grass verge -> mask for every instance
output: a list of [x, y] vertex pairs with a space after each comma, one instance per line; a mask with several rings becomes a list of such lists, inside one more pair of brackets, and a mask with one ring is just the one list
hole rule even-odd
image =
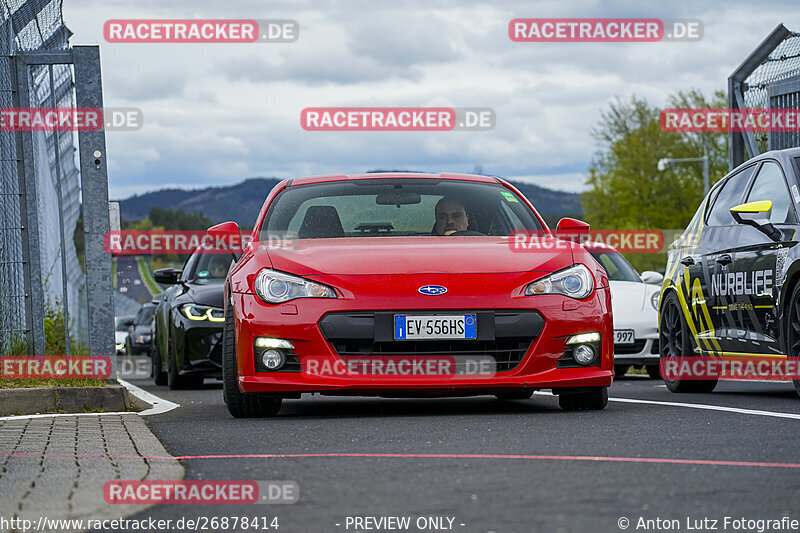
[[106, 387], [107, 381], [103, 379], [53, 379], [49, 380], [45, 379], [0, 379], [0, 389], [27, 388], [47, 388], [70, 387]]
[[145, 259], [141, 257], [136, 258], [138, 268], [143, 281], [153, 296], [160, 294], [163, 290], [160, 286], [154, 279], [149, 265]]

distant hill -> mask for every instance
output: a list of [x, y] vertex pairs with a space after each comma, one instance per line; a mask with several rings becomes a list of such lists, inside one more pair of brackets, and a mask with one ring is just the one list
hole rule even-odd
[[[215, 223], [232, 220], [243, 226], [252, 226], [267, 194], [281, 180], [277, 178], [250, 178], [236, 185], [211, 187], [199, 190], [165, 189], [149, 192], [119, 201], [122, 220], [133, 221], [145, 219], [153, 207], [159, 207], [201, 213]], [[582, 211], [578, 194], [558, 191], [532, 184], [512, 182], [537, 208], [540, 213], [550, 223], [562, 216], [582, 216]]]

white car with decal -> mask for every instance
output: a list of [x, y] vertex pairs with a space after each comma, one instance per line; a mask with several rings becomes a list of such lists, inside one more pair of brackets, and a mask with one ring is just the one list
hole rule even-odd
[[617, 377], [623, 376], [631, 366], [646, 369], [650, 377], [659, 378], [658, 320], [657, 313], [658, 297], [663, 276], [655, 271], [645, 271], [640, 275], [621, 253], [609, 245], [596, 242], [588, 242], [583, 245], [605, 269], [608, 275], [611, 289], [614, 326], [615, 373]]

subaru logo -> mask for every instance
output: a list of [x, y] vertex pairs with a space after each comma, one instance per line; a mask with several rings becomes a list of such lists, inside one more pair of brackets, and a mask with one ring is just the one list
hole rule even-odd
[[443, 286], [435, 285], [427, 285], [419, 288], [418, 292], [425, 295], [442, 295], [447, 292], [447, 288]]

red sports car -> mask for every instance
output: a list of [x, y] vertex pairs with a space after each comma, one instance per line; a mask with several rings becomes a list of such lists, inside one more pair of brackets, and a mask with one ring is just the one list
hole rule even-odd
[[[494, 395], [502, 399], [527, 399], [538, 389], [553, 389], [562, 409], [604, 409], [613, 373], [613, 333], [610, 289], [605, 271], [580, 244], [555, 237], [523, 194], [499, 178], [454, 174], [376, 173], [299, 178], [283, 181], [270, 192], [257, 219], [250, 242], [228, 274], [225, 289], [225, 323], [222, 354], [224, 395], [228, 410], [234, 417], [260, 417], [277, 415], [283, 398], [299, 398], [302, 393], [337, 395], [371, 395], [384, 397]], [[562, 218], [556, 234], [588, 232], [588, 224]], [[209, 229], [216, 238], [237, 235], [240, 229], [230, 221]]]

